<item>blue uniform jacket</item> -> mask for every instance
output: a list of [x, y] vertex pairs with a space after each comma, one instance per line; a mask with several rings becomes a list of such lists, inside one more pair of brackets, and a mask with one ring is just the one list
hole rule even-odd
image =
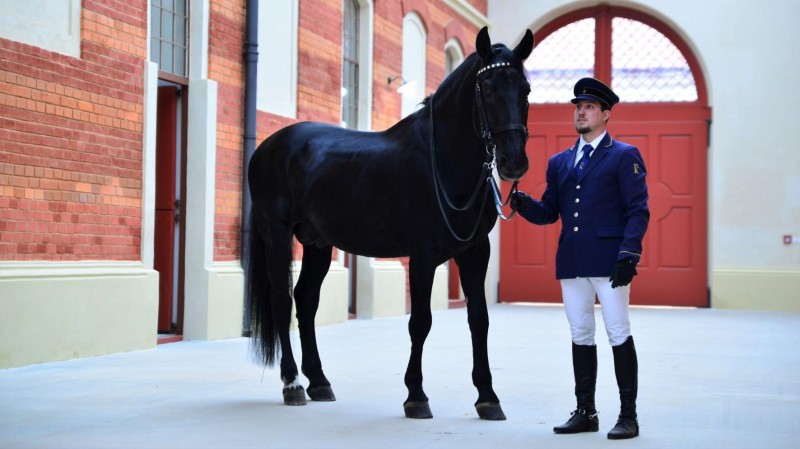
[[553, 223], [560, 217], [562, 222], [556, 258], [556, 279], [609, 276], [616, 261], [632, 257], [637, 264], [642, 251], [642, 242], [649, 220], [648, 197], [645, 165], [638, 149], [626, 143], [613, 140], [608, 132], [594, 151], [579, 180], [576, 176], [574, 166], [578, 144], [549, 158], [546, 174], [547, 186], [540, 202], [536, 200], [519, 214], [530, 222], [543, 225]]

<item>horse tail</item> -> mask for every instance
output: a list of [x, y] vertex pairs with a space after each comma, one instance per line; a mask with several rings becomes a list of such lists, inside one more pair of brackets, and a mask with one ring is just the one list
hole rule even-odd
[[273, 311], [273, 300], [271, 296], [271, 286], [267, 270], [265, 239], [255, 217], [255, 213], [251, 211], [250, 218], [251, 224], [247, 288], [252, 350], [256, 360], [269, 366], [273, 366], [280, 352], [278, 328]]

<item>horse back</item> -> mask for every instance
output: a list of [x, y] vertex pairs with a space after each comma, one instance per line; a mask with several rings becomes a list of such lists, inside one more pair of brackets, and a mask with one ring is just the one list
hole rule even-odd
[[300, 243], [319, 246], [334, 245], [348, 252], [375, 257], [393, 257], [409, 255], [419, 235], [430, 235], [435, 205], [431, 202], [430, 167], [425, 156], [424, 140], [410, 129], [395, 127], [385, 132], [358, 132], [320, 123], [302, 122], [285, 128], [272, 135], [259, 146], [251, 161], [249, 175], [255, 210], [290, 223]]

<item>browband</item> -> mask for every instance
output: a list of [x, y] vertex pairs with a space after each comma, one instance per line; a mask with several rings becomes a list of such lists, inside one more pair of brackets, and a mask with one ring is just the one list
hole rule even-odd
[[477, 75], [479, 75], [486, 71], [491, 69], [510, 66], [512, 64], [509, 62], [497, 62], [499, 63], [495, 63], [482, 67], [477, 73]]

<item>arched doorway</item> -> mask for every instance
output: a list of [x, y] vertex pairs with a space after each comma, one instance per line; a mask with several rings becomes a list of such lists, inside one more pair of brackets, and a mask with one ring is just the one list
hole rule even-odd
[[[519, 188], [539, 198], [545, 187], [545, 170], [549, 156], [573, 145], [577, 137], [572, 124], [572, 87], [579, 78], [591, 75], [610, 84], [623, 100], [614, 109], [608, 129], [614, 138], [636, 145], [642, 152], [648, 171], [651, 217], [631, 301], [635, 304], [707, 307], [707, 152], [710, 117], [704, 80], [695, 57], [678, 35], [662, 22], [638, 11], [620, 7], [601, 6], [575, 11], [550, 22], [536, 33], [537, 46], [526, 64], [532, 86], [529, 119], [530, 138], [527, 147], [532, 169], [521, 181]], [[561, 302], [560, 284], [555, 281], [555, 253], [561, 222], [541, 228], [519, 219], [501, 223], [500, 278], [499, 301], [526, 301]]]

